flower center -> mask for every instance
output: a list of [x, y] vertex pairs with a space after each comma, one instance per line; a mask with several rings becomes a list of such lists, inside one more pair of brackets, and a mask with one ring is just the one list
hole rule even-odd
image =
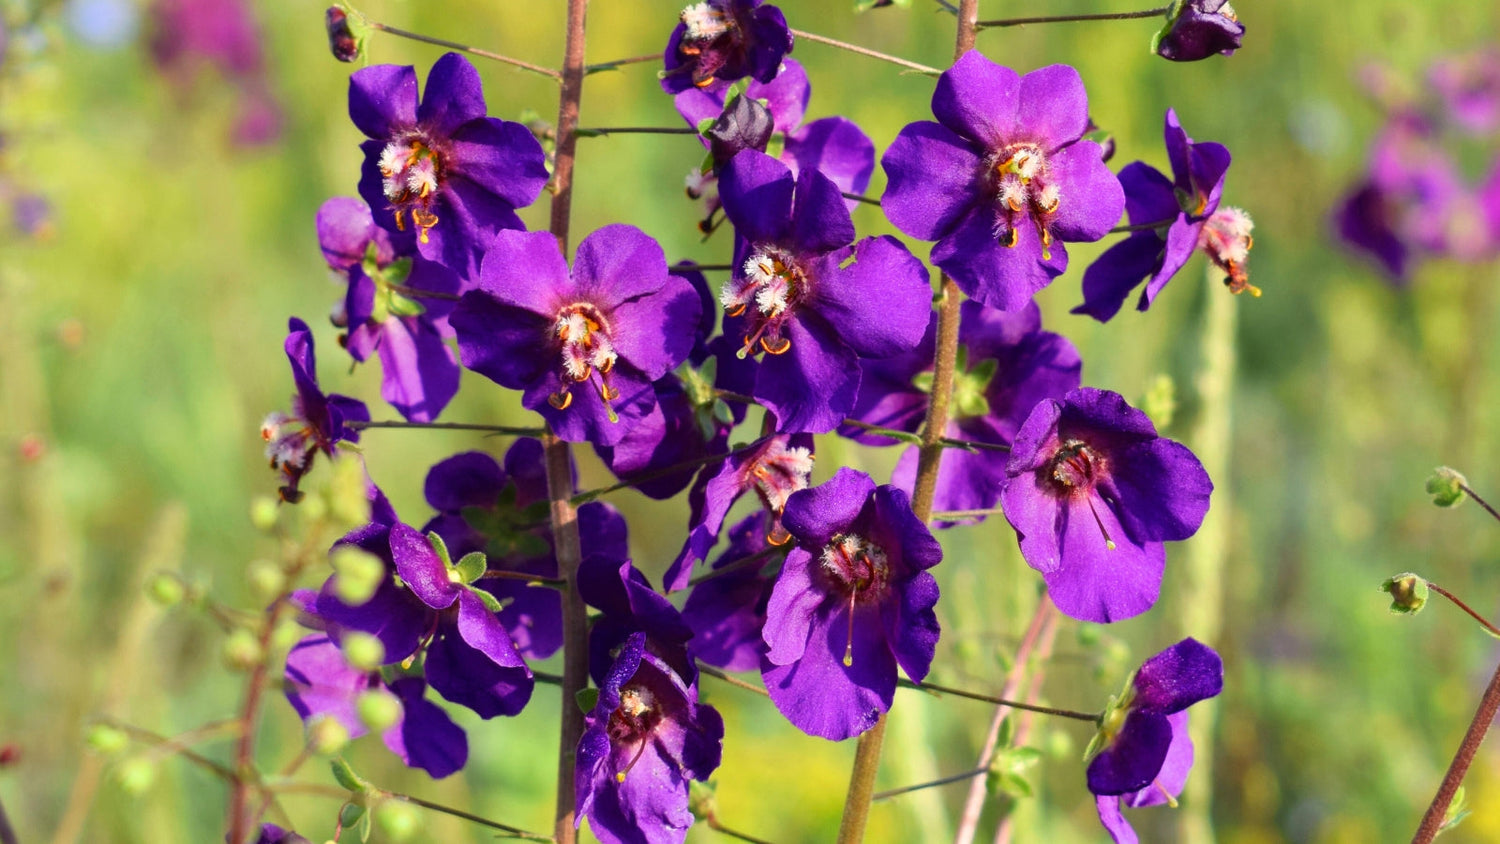
[[680, 16], [686, 30], [678, 46], [679, 55], [690, 60], [678, 70], [691, 72], [693, 84], [698, 87], [705, 87], [713, 83], [716, 73], [737, 54], [745, 51], [740, 26], [733, 13], [722, 0], [710, 0], [685, 7]]
[[771, 517], [766, 539], [769, 543], [776, 546], [784, 545], [791, 537], [780, 523], [788, 497], [793, 493], [807, 488], [814, 460], [810, 450], [803, 447], [788, 448], [782, 440], [776, 438], [748, 468], [748, 479]]
[[1003, 147], [990, 159], [989, 174], [996, 201], [995, 236], [1005, 246], [1012, 249], [1019, 241], [1018, 227], [1029, 224], [1035, 227], [1042, 245], [1043, 260], [1050, 260], [1050, 246], [1053, 240], [1050, 225], [1059, 207], [1060, 192], [1050, 173], [1050, 168], [1042, 149], [1034, 143], [1024, 142]]
[[393, 210], [398, 229], [405, 230], [405, 215], [409, 212], [421, 242], [428, 243], [428, 231], [439, 222], [431, 207], [442, 181], [444, 168], [442, 156], [430, 147], [419, 137], [408, 137], [390, 141], [382, 151], [378, 164], [383, 180], [383, 191]]
[[1092, 493], [1098, 481], [1105, 474], [1105, 460], [1099, 452], [1083, 441], [1072, 439], [1064, 442], [1055, 453], [1050, 464], [1050, 478], [1066, 495], [1081, 490], [1108, 549], [1113, 551], [1116, 547], [1096, 509]]
[[559, 391], [549, 396], [548, 401], [555, 409], [564, 410], [572, 404], [571, 385], [591, 381], [604, 404], [611, 423], [619, 420], [610, 402], [619, 398], [620, 392], [609, 385], [610, 375], [618, 356], [609, 337], [608, 323], [600, 310], [590, 303], [575, 303], [564, 308], [557, 314], [552, 330], [559, 349], [560, 372], [563, 384]]
[[653, 692], [643, 686], [633, 685], [622, 689], [620, 704], [610, 716], [607, 726], [607, 733], [612, 745], [640, 744], [631, 760], [624, 769], [616, 773], [616, 781], [624, 782], [628, 773], [642, 757], [651, 734], [664, 718], [660, 710], [656, 707]]
[[1206, 253], [1212, 262], [1226, 273], [1225, 283], [1232, 293], [1237, 294], [1249, 291], [1254, 298], [1261, 295], [1260, 289], [1250, 284], [1245, 266], [1253, 241], [1253, 221], [1243, 210], [1232, 207], [1221, 207], [1205, 223], [1200, 231], [1198, 247]]
[[747, 324], [743, 346], [736, 355], [742, 359], [753, 353], [756, 345], [768, 354], [778, 355], [790, 350], [791, 340], [781, 335], [783, 327], [798, 303], [806, 298], [808, 291], [808, 277], [790, 252], [775, 246], [759, 246], [743, 266], [741, 276], [732, 278], [722, 287], [720, 299], [729, 317], [747, 316]]
[[848, 594], [848, 632], [843, 662], [846, 667], [852, 665], [853, 659], [852, 649], [855, 607], [862, 600], [867, 604], [883, 597], [890, 580], [890, 566], [887, 556], [881, 547], [856, 534], [836, 534], [824, 549], [820, 559], [820, 566], [836, 586]]

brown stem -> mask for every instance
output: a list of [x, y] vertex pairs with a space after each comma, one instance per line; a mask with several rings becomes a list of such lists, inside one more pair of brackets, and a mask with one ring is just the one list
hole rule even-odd
[[1478, 708], [1437, 792], [1427, 810], [1413, 839], [1413, 844], [1429, 844], [1440, 831], [1452, 801], [1500, 708], [1500, 666], [1497, 666]]
[[1176, 217], [1147, 223], [1118, 226], [1109, 230], [1109, 234], [1137, 232], [1140, 231], [1153, 230], [1170, 225], [1176, 221]]
[[434, 37], [399, 29], [376, 21], [366, 21], [373, 28], [400, 37], [442, 47], [508, 64], [555, 80], [563, 78], [558, 71], [482, 49]]
[[506, 837], [540, 841], [553, 841], [550, 837], [501, 823], [461, 810], [408, 795], [388, 792], [387, 797], [416, 805], [427, 809], [459, 818], [476, 824], [507, 833]]
[[913, 62], [853, 44], [799, 30], [791, 29], [792, 34], [797, 38], [824, 44], [848, 51], [860, 55], [888, 62], [920, 73], [936, 76], [942, 73], [939, 69]]
[[370, 421], [355, 420], [344, 422], [345, 426], [355, 430], [378, 429], [421, 429], [481, 431], [495, 434], [525, 436], [540, 436], [544, 429], [532, 427], [490, 425], [463, 423], [411, 422], [398, 420]]
[[979, 21], [978, 26], [982, 28], [998, 28], [1037, 23], [1075, 22], [1086, 21], [1117, 20], [1136, 19], [1163, 16], [1172, 8], [1170, 4], [1162, 7], [1125, 13], [1102, 13], [1058, 16], [1045, 16]]
[[870, 197], [860, 194], [848, 192], [842, 192], [842, 196], [847, 199], [853, 200], [862, 203], [877, 206], [881, 206], [881, 199]]
[[749, 844], [770, 844], [772, 843], [764, 839], [758, 838], [723, 825], [717, 818], [712, 816], [707, 819], [707, 823], [710, 828], [722, 834], [740, 841], [749, 842]]
[[1430, 581], [1426, 581], [1429, 588], [1443, 596], [1474, 619], [1493, 636], [1500, 639], [1500, 629], [1486, 619], [1462, 600], [1449, 591]]
[[1460, 483], [1459, 485], [1460, 489], [1477, 503], [1493, 517], [1497, 520], [1500, 520], [1500, 512], [1499, 512], [1470, 488], [1466, 484]]
[[576, 131], [580, 137], [603, 137], [613, 134], [657, 134], [680, 135], [698, 135], [697, 129], [687, 127], [650, 127], [641, 126], [637, 127], [580, 127]]
[[768, 692], [763, 688], [739, 679], [717, 668], [704, 663], [700, 660], [696, 664], [701, 673], [742, 689], [756, 693], [768, 697]]
[[977, 769], [931, 781], [897, 788], [876, 793], [873, 798], [876, 802], [904, 794], [933, 787], [937, 787], [967, 780], [988, 773], [986, 768]]
[[261, 658], [253, 669], [247, 682], [244, 700], [239, 717], [240, 731], [236, 747], [233, 767], [234, 779], [231, 791], [229, 817], [228, 844], [245, 844], [255, 819], [249, 811], [249, 799], [254, 788], [254, 756], [256, 733], [270, 665], [269, 652], [272, 636], [289, 604], [283, 594], [267, 610], [257, 639]]
[[585, 74], [592, 74], [598, 72], [612, 70], [622, 66], [663, 60], [663, 55], [660, 51], [655, 53], [642, 55], [587, 65], [585, 69]]
[[916, 690], [952, 695], [973, 700], [992, 703], [1013, 709], [1068, 718], [1098, 724], [1101, 718], [1101, 713], [1092, 713], [1037, 705], [1033, 703], [1025, 702], [944, 686], [929, 682], [917, 683], [899, 680], [898, 685]]

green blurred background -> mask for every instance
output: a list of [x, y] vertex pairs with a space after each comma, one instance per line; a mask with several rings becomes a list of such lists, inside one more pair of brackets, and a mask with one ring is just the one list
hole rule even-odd
[[[1065, 61], [1082, 71], [1096, 122], [1116, 133], [1118, 165], [1140, 158], [1162, 169], [1161, 116], [1172, 105], [1193, 137], [1227, 143], [1235, 157], [1224, 199], [1257, 220], [1250, 276], [1266, 295], [1230, 300], [1195, 259], [1148, 315], [1129, 310], [1106, 326], [1068, 312], [1096, 245], [1072, 249], [1072, 270], [1038, 297], [1051, 327], [1079, 345], [1086, 382], [1140, 400], [1162, 374], [1174, 378], [1179, 408], [1164, 432], [1227, 464], [1203, 535], [1171, 548], [1162, 599], [1153, 613], [1104, 629], [1061, 624], [1042, 699], [1059, 706], [1096, 710], [1138, 661], [1187, 634], [1211, 640], [1228, 664], [1212, 740], [1212, 777], [1199, 770], [1184, 807], [1136, 813], [1144, 841], [1321, 842], [1404, 840], [1417, 825], [1497, 657], [1492, 643], [1447, 605], [1413, 620], [1390, 615], [1379, 581], [1409, 568], [1462, 593], [1484, 614], [1498, 611], [1500, 529], [1473, 506], [1439, 512], [1421, 492], [1430, 468], [1447, 462], [1496, 496], [1496, 267], [1430, 262], [1403, 292], [1336, 247], [1327, 210], [1358, 173], [1382, 114], [1362, 97], [1353, 74], [1376, 58], [1415, 80], [1433, 57], [1494, 41], [1498, 14], [1492, 3], [1246, 1], [1247, 46], [1233, 57], [1177, 66], [1148, 53], [1154, 20], [985, 31], [978, 48], [1019, 71]], [[317, 3], [259, 0], [271, 90], [286, 112], [279, 142], [250, 150], [228, 143], [237, 92], [211, 73], [185, 89], [166, 84], [138, 40], [111, 49], [81, 44], [66, 25], [67, 7], [12, 57], [0, 99], [4, 173], [51, 198], [56, 214], [50, 239], [0, 235], [0, 739], [20, 757], [0, 772], [0, 797], [25, 841], [209, 842], [222, 840], [223, 783], [182, 759], [161, 759], [153, 788], [132, 796], [111, 776], [120, 763], [85, 750], [85, 724], [105, 713], [170, 736], [236, 712], [243, 679], [220, 664], [221, 630], [200, 613], [151, 605], [140, 586], [150, 571], [179, 571], [229, 605], [254, 607], [244, 569], [279, 548], [249, 524], [251, 498], [275, 492], [256, 431], [265, 412], [286, 407], [292, 387], [280, 346], [288, 314], [314, 324], [325, 388], [364, 397], [382, 419], [376, 365], [351, 371], [324, 316], [340, 292], [320, 258], [311, 220], [325, 197], [355, 194], [361, 137], [345, 116], [347, 66], [330, 59]], [[723, 822], [777, 842], [832, 840], [854, 747], [800, 735], [762, 699], [705, 678], [703, 692], [729, 723], [718, 791]], [[454, 709], [469, 734], [472, 760], [464, 773], [439, 783], [401, 769], [375, 740], [359, 741], [349, 758], [373, 782], [536, 830], [550, 827], [556, 736], [556, 691], [543, 685], [522, 717], [485, 722]], [[933, 680], [996, 692], [1036, 600], [1039, 580], [1020, 560], [1004, 520], [944, 533], [942, 639]], [[690, 137], [618, 136], [580, 141], [574, 231], [624, 220], [648, 230], [673, 257], [726, 261], [728, 232], [701, 245], [681, 179], [702, 153]], [[560, 59], [564, 2], [377, 1], [361, 8], [374, 19], [552, 65]], [[859, 122], [882, 151], [905, 122], [928, 118], [932, 80], [807, 41], [795, 50], [814, 83], [809, 119], [839, 113]], [[990, 706], [898, 691], [880, 786], [895, 787], [973, 768]], [[1079, 764], [1086, 728], [1042, 721], [1029, 734], [1046, 758], [1015, 810], [1017, 841], [1104, 841]], [[854, 16], [850, 0], [785, 0], [791, 25], [941, 67], [951, 59], [953, 21], [926, 2]], [[504, 449], [506, 442], [447, 432], [371, 431], [364, 441], [371, 473], [409, 522], [427, 518], [419, 483], [431, 463], [464, 448]], [[659, 50], [681, 4], [659, 0], [595, 0], [589, 19], [590, 62]], [[588, 78], [583, 125], [680, 125], [649, 64]], [[869, 840], [899, 842], [948, 839], [968, 786], [955, 785], [878, 803]], [[623, 493], [609, 499], [629, 517], [635, 562], [656, 578], [681, 544], [687, 506]], [[480, 60], [492, 115], [556, 114], [556, 87], [550, 81]], [[1451, 840], [1500, 840], [1500, 750], [1486, 748], [1470, 776], [1472, 815]], [[531, 424], [515, 396], [468, 372], [446, 420]], [[259, 759], [271, 771], [296, 754], [302, 730], [278, 695], [268, 705]], [[886, 476], [897, 452], [858, 449], [823, 437], [815, 481], [846, 465]], [[336, 801], [291, 795], [283, 801], [298, 829], [317, 842], [332, 836]], [[415, 64], [423, 78], [439, 49], [376, 34], [371, 60]], [[1102, 10], [1074, 0], [1026, 5], [984, 0], [982, 17]], [[433, 813], [418, 840], [489, 841], [489, 832]], [[1221, 400], [1200, 400], [1204, 370], [1234, 375]], [[592, 453], [581, 454], [583, 487], [610, 482]], [[856, 211], [862, 233], [891, 232], [873, 207]], [[1003, 799], [995, 799], [979, 831], [989, 841]], [[225, 761], [230, 744], [220, 738], [197, 749]], [[546, 203], [522, 213], [530, 226], [545, 226]], [[301, 777], [330, 783], [320, 763]], [[716, 839], [701, 823], [688, 840]]]

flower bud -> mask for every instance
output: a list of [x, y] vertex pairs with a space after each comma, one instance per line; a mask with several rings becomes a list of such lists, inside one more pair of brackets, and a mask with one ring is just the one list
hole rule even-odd
[[1216, 54], [1230, 55], [1239, 48], [1245, 31], [1244, 25], [1238, 22], [1237, 14], [1227, 0], [1177, 0], [1169, 14], [1169, 22], [1153, 39], [1152, 50], [1167, 60], [1183, 62], [1201, 60]]
[[332, 756], [340, 752], [349, 743], [350, 735], [348, 728], [335, 718], [325, 716], [317, 718], [310, 723], [307, 730], [307, 746], [313, 753], [323, 756]]
[[121, 762], [115, 773], [116, 779], [122, 789], [128, 794], [135, 796], [142, 795], [152, 787], [156, 778], [156, 765], [149, 759], [142, 756], [135, 756]]
[[774, 120], [768, 108], [760, 102], [743, 95], [738, 95], [728, 102], [723, 112], [702, 135], [709, 140], [710, 152], [716, 173], [738, 153], [746, 149], [765, 150], [774, 132]]
[[105, 755], [114, 755], [121, 752], [129, 746], [129, 738], [123, 731], [111, 726], [103, 724], [96, 724], [89, 729], [85, 738], [86, 743], [92, 750]]
[[376, 636], [359, 631], [348, 631], [342, 637], [341, 648], [345, 658], [351, 667], [364, 671], [375, 671], [384, 663], [385, 651], [383, 644]]
[[1430, 591], [1427, 581], [1414, 573], [1404, 573], [1384, 581], [1380, 589], [1392, 596], [1391, 612], [1399, 614], [1415, 614], [1421, 611], [1427, 601]]
[[221, 655], [227, 667], [236, 671], [247, 671], [257, 667], [265, 656], [256, 635], [247, 629], [239, 628], [231, 632], [223, 643]]
[[164, 607], [171, 607], [181, 602], [185, 595], [185, 588], [180, 578], [173, 574], [167, 573], [157, 573], [150, 578], [147, 583], [147, 594], [154, 601]]
[[325, 12], [325, 23], [331, 51], [336, 59], [342, 62], [353, 62], [360, 56], [360, 41], [355, 35], [351, 28], [348, 16], [344, 9], [338, 6], [331, 6]]
[[371, 732], [382, 733], [392, 727], [400, 720], [403, 711], [400, 701], [392, 694], [382, 689], [376, 689], [361, 693], [356, 700], [356, 710], [361, 721]]
[[278, 504], [276, 499], [266, 496], [258, 496], [251, 501], [250, 517], [253, 525], [257, 530], [268, 531], [275, 526], [278, 518]]
[[247, 567], [246, 576], [250, 586], [257, 598], [269, 600], [281, 594], [286, 584], [286, 576], [279, 564], [269, 560], [259, 559], [252, 561]]
[[363, 550], [353, 546], [340, 545], [330, 554], [330, 561], [335, 573], [333, 588], [336, 597], [347, 606], [361, 606], [371, 599], [385, 577], [385, 565], [382, 560]]
[[1426, 483], [1426, 491], [1433, 496], [1433, 503], [1440, 507], [1454, 507], [1465, 499], [1464, 487], [1468, 485], [1467, 479], [1460, 473], [1446, 466], [1435, 468]]
[[384, 800], [374, 808], [374, 822], [391, 841], [399, 842], [409, 840], [420, 827], [420, 818], [416, 809], [409, 804], [398, 800]]

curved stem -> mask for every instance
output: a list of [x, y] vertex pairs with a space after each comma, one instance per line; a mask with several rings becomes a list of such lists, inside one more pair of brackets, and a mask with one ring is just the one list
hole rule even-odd
[[679, 135], [698, 135], [697, 130], [689, 127], [581, 127], [575, 130], [578, 137], [603, 137], [613, 134], [656, 134]]
[[566, 588], [568, 582], [559, 578], [550, 578], [529, 574], [524, 572], [505, 570], [488, 570], [478, 578], [481, 579], [504, 579], [522, 581], [531, 584], [561, 589]]
[[770, 546], [753, 554], [711, 570], [690, 580], [689, 587], [729, 574], [759, 563], [784, 550], [785, 546]]
[[1466, 603], [1449, 591], [1427, 580], [1428, 587], [1446, 598], [1456, 606], [1474, 619], [1487, 631], [1493, 636], [1500, 639], [1500, 629], [1486, 619]]
[[1176, 221], [1176, 217], [1168, 219], [1146, 223], [1121, 226], [1116, 227], [1109, 230], [1109, 234], [1136, 232], [1140, 231], [1153, 230], [1170, 225]]
[[1441, 830], [1449, 808], [1484, 738], [1500, 709], [1500, 666], [1497, 666], [1461, 744], [1448, 769], [1412, 840], [1414, 844], [1429, 844]]
[[873, 800], [880, 801], [904, 794], [933, 787], [937, 787], [967, 780], [983, 775], [989, 771], [986, 767], [977, 769], [931, 781], [879, 792], [873, 796]]
[[648, 54], [614, 60], [585, 66], [585, 74], [587, 75], [599, 72], [613, 70], [622, 66], [663, 60], [663, 53], [656, 53]]
[[1092, 713], [1044, 706], [948, 687], [926, 682], [920, 684], [905, 680], [899, 680], [898, 685], [905, 688], [942, 694], [947, 694], [979, 701], [988, 702], [1014, 709], [1067, 718], [1097, 724], [1101, 721], [1102, 713]]
[[844, 198], [854, 200], [861, 203], [877, 206], [882, 204], [880, 199], [870, 197], [860, 194], [848, 192], [840, 192]]
[[267, 609], [257, 640], [262, 657], [253, 669], [247, 682], [243, 705], [238, 719], [240, 723], [233, 768], [234, 776], [230, 800], [228, 844], [244, 844], [248, 839], [249, 829], [255, 819], [250, 812], [249, 799], [255, 786], [254, 753], [257, 728], [270, 664], [269, 653], [272, 636], [288, 606], [287, 595], [283, 594]]
[[1139, 19], [1162, 16], [1172, 9], [1170, 4], [1162, 7], [1132, 12], [1030, 17], [991, 20], [978, 22], [979, 28], [1001, 28], [1027, 24], [1111, 20]]
[[1500, 520], [1500, 512], [1499, 512], [1470, 488], [1466, 484], [1460, 483], [1459, 485], [1460, 489], [1477, 503], [1493, 517], [1497, 520]]
[[751, 844], [772, 844], [770, 842], [733, 829], [725, 826], [715, 817], [710, 816], [706, 821], [708, 826], [712, 829], [731, 838]]
[[726, 459], [749, 449], [751, 445], [723, 453], [682, 461], [648, 472], [634, 473], [629, 477], [609, 486], [580, 492], [574, 495], [571, 500], [575, 506], [592, 501], [606, 494], [633, 487], [654, 480]]
[[345, 421], [345, 426], [355, 430], [376, 429], [424, 429], [481, 431], [495, 434], [537, 437], [543, 435], [545, 429], [533, 427], [506, 426], [460, 423], [420, 422], [411, 422], [398, 420], [366, 421]]
[[543, 841], [553, 841], [551, 837], [498, 822], [464, 811], [405, 794], [386, 792], [383, 796], [416, 805], [429, 810], [457, 817], [470, 822], [506, 833], [508, 837], [526, 840]]
[[764, 696], [769, 696], [768, 692], [763, 688], [737, 678], [713, 666], [707, 664], [699, 660], [696, 665], [701, 673], [742, 689]]
[[446, 48], [507, 64], [540, 75], [556, 80], [562, 80], [562, 75], [558, 71], [482, 49], [434, 37], [412, 32], [367, 19], [366, 23], [374, 29], [399, 37]]
[[860, 55], [880, 60], [918, 72], [929, 75], [936, 76], [941, 74], [941, 70], [856, 45], [799, 30], [791, 29], [792, 34], [797, 38], [824, 44], [848, 51]]

